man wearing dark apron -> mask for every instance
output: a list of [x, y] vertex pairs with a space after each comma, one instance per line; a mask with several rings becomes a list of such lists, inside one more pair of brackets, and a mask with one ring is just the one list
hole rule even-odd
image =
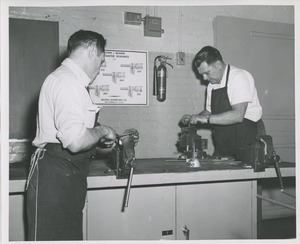
[[247, 71], [225, 64], [219, 51], [213, 47], [207, 46], [200, 50], [197, 54], [194, 60], [195, 67], [204, 80], [208, 80], [209, 84], [207, 90], [206, 109], [197, 115], [184, 115], [181, 120], [181, 124], [195, 124], [199, 123], [206, 124], [211, 124], [213, 129], [213, 137], [215, 149], [214, 156], [223, 156], [236, 158], [238, 154], [239, 149], [250, 145], [255, 139], [257, 132], [257, 121], [261, 119], [262, 111], [257, 95], [257, 93], [252, 76]]
[[[228, 125], [213, 125], [213, 135], [215, 146], [214, 156], [231, 156], [236, 157], [239, 149], [251, 144], [255, 140], [255, 136], [257, 133], [257, 127], [256, 123], [250, 120], [244, 118], [242, 122], [234, 124]], [[217, 115], [231, 110], [232, 108], [230, 104], [227, 92], [228, 79], [230, 70], [229, 64], [226, 77], [226, 87], [218, 89], [212, 91], [211, 106], [211, 114]]]
[[103, 36], [95, 32], [81, 30], [76, 32], [68, 40], [68, 56], [57, 69], [46, 78], [41, 89], [39, 98], [36, 136], [32, 144], [37, 148], [32, 157], [26, 186], [27, 192], [26, 200], [28, 231], [28, 240], [83, 240], [82, 219], [82, 211], [84, 207], [87, 188], [87, 177], [91, 158], [95, 153], [95, 147], [100, 142], [112, 147], [116, 139], [116, 133], [111, 127], [95, 124], [96, 116], [100, 108], [92, 103], [87, 88], [93, 81], [99, 72], [101, 66], [105, 59], [105, 47], [106, 41]]
[[86, 152], [75, 154], [63, 149], [60, 144], [51, 143], [46, 145], [39, 155], [30, 180], [27, 191], [27, 196], [28, 240], [83, 240], [82, 223], [82, 213], [85, 203], [85, 198], [87, 190], [87, 177], [91, 158], [94, 154], [94, 150], [90, 150]]

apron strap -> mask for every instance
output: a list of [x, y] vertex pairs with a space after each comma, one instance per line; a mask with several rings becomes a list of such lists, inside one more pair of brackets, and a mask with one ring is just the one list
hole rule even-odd
[[226, 77], [226, 86], [227, 88], [229, 77], [230, 70], [230, 66], [228, 63], [228, 67]]

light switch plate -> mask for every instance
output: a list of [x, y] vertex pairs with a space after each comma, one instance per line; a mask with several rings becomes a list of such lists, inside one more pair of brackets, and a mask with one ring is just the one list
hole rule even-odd
[[176, 56], [177, 58], [177, 65], [185, 65], [185, 53], [183, 52], [177, 52]]

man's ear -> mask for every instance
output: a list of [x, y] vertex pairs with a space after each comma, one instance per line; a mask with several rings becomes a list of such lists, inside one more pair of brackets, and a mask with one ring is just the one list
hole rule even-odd
[[215, 63], [215, 66], [217, 69], [221, 69], [222, 67], [222, 62], [219, 60], [218, 59]]
[[92, 45], [93, 46], [89, 46], [88, 49], [88, 56], [91, 60], [92, 59], [97, 55], [97, 51], [96, 47]]

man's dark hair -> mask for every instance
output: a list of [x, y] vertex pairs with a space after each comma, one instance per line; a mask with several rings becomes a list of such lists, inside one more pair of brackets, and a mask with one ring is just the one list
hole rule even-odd
[[100, 52], [104, 52], [105, 50], [106, 41], [102, 35], [93, 31], [79, 30], [70, 36], [68, 43], [67, 50], [68, 56], [79, 47], [86, 47], [94, 45], [97, 47], [98, 53], [100, 56]]
[[218, 60], [222, 62], [223, 62], [222, 56], [221, 55], [219, 51], [215, 48], [211, 46], [205, 46], [196, 54], [193, 63], [194, 67], [196, 68], [200, 67], [201, 63], [205, 61], [209, 66], [211, 64]]

